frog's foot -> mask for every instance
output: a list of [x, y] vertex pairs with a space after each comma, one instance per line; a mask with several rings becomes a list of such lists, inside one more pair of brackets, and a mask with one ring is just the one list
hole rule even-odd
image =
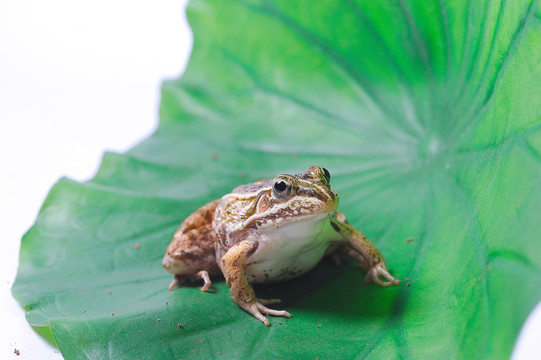
[[185, 276], [181, 275], [174, 275], [174, 277], [172, 281], [168, 287], [168, 290], [171, 291], [180, 283], [184, 281], [186, 278]]
[[244, 310], [256, 318], [261, 321], [268, 327], [270, 326], [270, 322], [263, 314], [274, 316], [282, 316], [287, 318], [291, 318], [291, 314], [286, 311], [282, 310], [275, 310], [267, 308], [265, 305], [280, 303], [282, 301], [279, 299], [256, 299], [256, 301], [252, 303], [239, 303], [239, 306]]
[[[374, 282], [381, 286], [385, 287], [393, 285], [400, 285], [400, 281], [392, 276], [388, 271], [385, 266], [385, 264], [381, 262], [375, 265], [374, 265], [369, 269], [365, 279], [366, 283]], [[381, 279], [383, 277], [389, 281], [384, 281]]]
[[204, 270], [202, 270], [197, 273], [195, 277], [203, 280], [204, 281], [204, 285], [199, 289], [203, 292], [207, 291], [211, 285], [212, 284], [209, 276], [208, 272]]
[[204, 285], [200, 288], [203, 292], [208, 290], [212, 283], [211, 282], [208, 272], [204, 270], [197, 272], [194, 276], [178, 275], [180, 274], [174, 275], [174, 277], [168, 288], [170, 292], [171, 291], [179, 284], [183, 282], [187, 279], [191, 280], [192, 281], [200, 280], [200, 279], [204, 281]]

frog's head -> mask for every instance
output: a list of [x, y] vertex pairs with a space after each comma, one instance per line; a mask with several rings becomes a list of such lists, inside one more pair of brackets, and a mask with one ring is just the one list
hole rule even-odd
[[310, 166], [303, 174], [295, 175], [284, 174], [276, 176], [273, 180], [268, 182], [268, 186], [258, 194], [253, 214], [247, 219], [245, 224], [254, 224], [259, 228], [270, 226], [279, 226], [295, 222], [302, 221], [334, 213], [338, 206], [339, 196], [330, 188], [330, 173], [325, 168], [317, 166]]

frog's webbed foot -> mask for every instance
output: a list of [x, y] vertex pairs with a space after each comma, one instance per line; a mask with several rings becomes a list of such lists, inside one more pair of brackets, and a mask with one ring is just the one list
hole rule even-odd
[[207, 291], [211, 285], [212, 284], [209, 276], [208, 272], [204, 270], [200, 271], [196, 274], [196, 277], [201, 279], [204, 281], [204, 285], [199, 289], [203, 292]]
[[201, 279], [204, 281], [204, 285], [199, 289], [202, 291], [207, 291], [210, 287], [212, 283], [210, 279], [210, 277], [207, 271], [203, 270], [201, 270], [191, 277], [184, 275], [175, 275], [173, 279], [168, 288], [170, 292], [171, 291], [180, 283], [185, 281], [187, 279], [193, 280], [192, 281]]
[[256, 301], [249, 303], [243, 303], [237, 302], [238, 305], [244, 310], [256, 318], [261, 321], [268, 327], [270, 326], [270, 322], [263, 314], [267, 315], [276, 316], [282, 316], [287, 318], [291, 318], [291, 314], [286, 311], [282, 310], [276, 310], [268, 308], [265, 305], [280, 303], [282, 301], [279, 299], [256, 299]]
[[[369, 269], [366, 275], [365, 280], [367, 283], [374, 282], [381, 286], [385, 287], [393, 285], [400, 285], [400, 281], [392, 276], [388, 271], [385, 266], [385, 264], [380, 262], [381, 263], [376, 264]], [[387, 281], [383, 281], [382, 278], [389, 280]]]

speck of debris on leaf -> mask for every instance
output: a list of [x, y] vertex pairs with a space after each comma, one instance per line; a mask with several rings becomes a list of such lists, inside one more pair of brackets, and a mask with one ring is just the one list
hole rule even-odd
[[177, 327], [183, 328], [184, 327], [182, 323], [179, 322], [177, 325], [179, 326]]
[[14, 354], [18, 356], [20, 355], [20, 351], [19, 350], [15, 348], [14, 350]]
[[108, 294], [112, 294], [112, 291], [108, 291]]
[[114, 314], [116, 313], [112, 312], [112, 316], [116, 315]]
[[414, 238], [410, 237], [405, 241], [409, 243], [413, 242], [413, 239]]
[[277, 323], [281, 325], [283, 323], [281, 321], [277, 321], [279, 322]]
[[158, 323], [160, 320], [160, 318], [157, 318]]
[[407, 285], [408, 287], [412, 285], [408, 282]]
[[134, 247], [137, 251], [140, 247], [140, 246], [137, 242], [134, 246]]

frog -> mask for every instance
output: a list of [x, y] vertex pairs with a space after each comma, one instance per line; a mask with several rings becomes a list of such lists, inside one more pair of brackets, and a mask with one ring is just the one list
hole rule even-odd
[[263, 299], [256, 296], [252, 284], [286, 281], [304, 274], [314, 268], [326, 256], [339, 265], [341, 255], [353, 258], [366, 273], [365, 280], [384, 287], [400, 284], [400, 280], [392, 276], [380, 251], [365, 235], [350, 224], [344, 214], [338, 210], [339, 196], [330, 186], [331, 175], [328, 170], [319, 166], [310, 166], [304, 173], [295, 175], [281, 174], [273, 178], [239, 186], [221, 198], [204, 205], [184, 220], [175, 233], [167, 249], [162, 262], [164, 269], [175, 276], [168, 288], [171, 292], [176, 286], [185, 281], [204, 281], [200, 291], [207, 291], [212, 284], [211, 277], [223, 275], [230, 291], [232, 300], [242, 309], [269, 327], [271, 322], [265, 315], [290, 318], [291, 314], [284, 310], [275, 310], [267, 306], [280, 303], [281, 299]]

